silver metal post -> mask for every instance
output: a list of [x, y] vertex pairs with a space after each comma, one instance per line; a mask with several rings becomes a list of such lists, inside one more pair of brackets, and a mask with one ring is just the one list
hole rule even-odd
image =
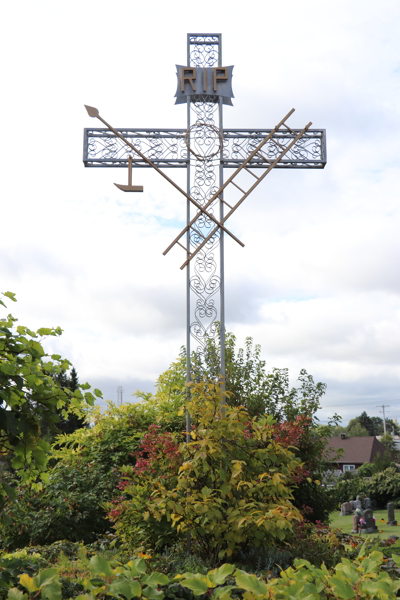
[[[186, 274], [186, 379], [187, 385], [191, 380], [191, 335], [190, 331], [191, 317], [191, 308], [190, 297], [191, 293], [190, 286], [190, 264], [188, 264], [188, 268]], [[187, 175], [187, 193], [190, 197], [191, 180], [190, 165], [190, 154], [188, 150], [186, 171]], [[191, 419], [190, 414], [186, 409], [186, 442], [190, 442]], [[187, 101], [187, 131], [190, 132], [191, 120], [191, 114], [190, 99], [188, 96]], [[187, 224], [189, 224], [191, 219], [191, 203], [189, 199], [187, 199]], [[186, 235], [187, 255], [189, 258], [190, 250], [190, 229], [189, 227]], [[190, 66], [190, 45], [189, 34], [187, 37], [187, 65]], [[189, 397], [190, 392], [187, 388], [187, 396]], [[190, 136], [189, 138], [189, 145], [190, 143]]]
[[[191, 308], [190, 297], [191, 293], [190, 286], [190, 262], [186, 273], [186, 381], [188, 384], [191, 380], [191, 335], [190, 331], [191, 319]], [[187, 192], [190, 196], [191, 179], [190, 166], [190, 155], [188, 151], [187, 170]], [[191, 419], [188, 411], [186, 411], [186, 441], [189, 443], [190, 439]], [[187, 102], [187, 129], [189, 132], [190, 126], [190, 100], [188, 97]], [[190, 250], [190, 229], [189, 227], [186, 235], [187, 255], [189, 258]], [[191, 203], [187, 198], [187, 224], [190, 223], [191, 217]], [[186, 393], [189, 397], [189, 388]], [[188, 55], [189, 53], [189, 43], [188, 45]], [[189, 63], [189, 55], [188, 57], [188, 65]]]
[[[220, 229], [220, 374], [222, 382], [221, 391], [225, 391], [225, 292], [224, 269], [224, 233], [222, 229]], [[223, 144], [221, 144], [220, 154], [219, 177], [219, 187], [221, 188], [224, 182], [223, 163]], [[223, 133], [223, 106], [222, 99], [220, 96], [219, 101], [219, 131]], [[223, 192], [219, 196], [219, 210], [220, 222], [223, 222], [224, 215]], [[219, 53], [218, 60], [219, 66], [222, 66], [222, 34], [219, 39]], [[222, 402], [224, 402], [224, 397], [222, 396]]]

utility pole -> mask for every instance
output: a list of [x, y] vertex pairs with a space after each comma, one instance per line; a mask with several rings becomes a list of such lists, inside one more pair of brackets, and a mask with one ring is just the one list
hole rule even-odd
[[384, 431], [384, 435], [386, 435], [386, 427], [385, 412], [385, 408], [389, 407], [391, 405], [383, 405], [385, 404], [377, 406], [377, 408], [381, 408], [383, 410], [379, 411], [382, 412], [383, 416], [383, 423]]
[[117, 391], [117, 402], [119, 406], [121, 406], [123, 402], [123, 393], [124, 391], [122, 386], [118, 386]]

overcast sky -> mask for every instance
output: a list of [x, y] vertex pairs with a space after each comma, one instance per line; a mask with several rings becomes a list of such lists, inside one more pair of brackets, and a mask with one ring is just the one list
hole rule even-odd
[[[268, 367], [289, 367], [293, 385], [302, 367], [329, 386], [320, 415], [322, 422], [337, 411], [345, 422], [363, 411], [379, 416], [377, 405], [390, 405], [386, 416], [400, 418], [400, 152], [400, 3], [396, 0], [254, 1], [248, 5], [216, 1], [212, 3], [83, 0], [79, 1], [21, 1], [2, 5], [1, 183], [0, 290], [16, 292], [19, 303], [11, 309], [27, 327], [62, 326], [64, 335], [45, 347], [66, 357], [75, 365], [80, 378], [103, 390], [105, 398], [115, 400], [117, 385], [124, 387], [124, 401], [131, 401], [135, 389], [152, 390], [156, 378], [175, 359], [185, 339], [185, 275], [180, 269], [182, 251], [175, 250], [164, 257], [162, 253], [184, 224], [185, 200], [151, 170], [134, 171], [134, 184], [144, 185], [144, 194], [122, 194], [112, 183], [125, 183], [126, 173], [120, 169], [85, 169], [82, 162], [83, 127], [101, 126], [87, 116], [83, 104], [95, 105], [114, 127], [186, 127], [186, 107], [173, 105], [176, 86], [175, 64], [185, 64], [187, 32], [221, 32], [223, 36], [223, 64], [234, 65], [234, 106], [224, 108], [224, 127], [272, 128], [292, 107], [297, 109], [289, 124], [300, 128], [311, 120], [315, 128], [327, 128], [328, 164], [324, 170], [274, 170], [229, 221], [231, 230], [247, 245], [242, 249], [229, 239], [226, 243], [226, 324], [242, 344], [247, 335], [261, 345]], [[185, 173], [175, 170], [167, 173], [183, 184]]]

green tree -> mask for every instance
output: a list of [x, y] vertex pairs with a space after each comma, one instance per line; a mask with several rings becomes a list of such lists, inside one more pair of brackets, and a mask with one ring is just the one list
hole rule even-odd
[[[270, 373], [266, 369], [266, 362], [261, 359], [261, 346], [254, 343], [251, 337], [245, 338], [245, 348], [236, 349], [236, 337], [233, 333], [225, 332], [225, 388], [229, 393], [226, 402], [231, 406], [244, 406], [251, 416], [269, 414], [280, 420], [293, 420], [299, 415], [314, 415], [320, 406], [320, 401], [326, 390], [326, 383], [315, 383], [312, 376], [303, 368], [298, 377], [299, 386], [290, 388], [288, 369], [272, 369]], [[204, 381], [220, 382], [220, 348], [219, 337], [208, 339], [203, 355], [192, 352], [192, 379], [197, 382]], [[186, 351], [182, 347], [180, 364], [181, 384], [185, 382]]]
[[398, 453], [396, 444], [392, 436], [388, 433], [385, 434], [380, 437], [380, 442], [385, 446], [386, 450], [390, 452], [393, 461], [397, 457]]
[[356, 419], [350, 421], [348, 426], [350, 430], [357, 422], [361, 425], [360, 426], [366, 430], [367, 430], [367, 435], [376, 435], [375, 430], [376, 432], [376, 425], [372, 419], [367, 415], [366, 411], [363, 411], [360, 416]]
[[[78, 416], [76, 414], [70, 413], [65, 417], [62, 416], [60, 411], [57, 411], [60, 417], [60, 421], [57, 425], [57, 433], [63, 433], [68, 434], [72, 433], [77, 429], [88, 426], [88, 425], [85, 419]], [[62, 388], [71, 390], [72, 393], [79, 389], [79, 380], [77, 372], [73, 366], [69, 374], [63, 371], [56, 375], [54, 379]]]
[[[61, 410], [61, 416], [65, 418], [71, 413], [84, 417], [83, 407], [94, 405], [95, 396], [101, 397], [101, 391], [88, 392], [89, 384], [84, 384], [74, 391], [59, 386], [54, 380], [54, 376], [70, 367], [69, 361], [56, 354], [48, 355], [42, 345], [42, 341], [48, 336], [56, 337], [62, 334], [61, 328], [41, 328], [36, 331], [17, 324], [17, 319], [10, 314], [0, 320], [0, 454], [10, 457], [12, 466], [25, 482], [29, 482], [36, 490], [41, 489], [48, 476], [46, 469], [50, 445], [40, 434], [40, 425], [43, 421], [52, 430], [56, 430], [60, 417], [56, 411]], [[13, 495], [13, 489], [5, 482], [4, 473], [0, 477], [0, 496]], [[15, 302], [15, 294], [6, 291], [3, 296]], [[6, 307], [4, 301], [0, 300], [1, 306]]]
[[347, 435], [350, 437], [366, 437], [370, 435], [368, 431], [365, 427], [362, 426], [360, 422], [354, 422], [351, 427], [350, 425], [347, 430]]

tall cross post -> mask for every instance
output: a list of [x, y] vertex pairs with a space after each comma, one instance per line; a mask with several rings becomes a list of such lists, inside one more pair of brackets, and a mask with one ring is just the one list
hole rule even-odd
[[[179, 246], [185, 251], [185, 259], [180, 269], [186, 268], [186, 323], [187, 381], [191, 381], [191, 359], [192, 339], [197, 343], [196, 351], [201, 355], [205, 351], [208, 339], [215, 338], [219, 321], [221, 381], [225, 380], [225, 304], [224, 233], [228, 235], [243, 247], [245, 245], [226, 227], [226, 221], [272, 169], [322, 169], [326, 163], [326, 133], [324, 129], [311, 129], [311, 122], [301, 129], [290, 128], [286, 122], [293, 112], [294, 108], [272, 129], [223, 129], [223, 105], [232, 105], [232, 66], [222, 66], [222, 34], [199, 34], [187, 34], [187, 65], [176, 65], [177, 83], [176, 104], [186, 104], [187, 120], [186, 129], [143, 129], [135, 128], [115, 129], [101, 117], [98, 110], [92, 107], [86, 107], [90, 116], [98, 118], [106, 128], [85, 128], [84, 133], [84, 166], [91, 168], [128, 168], [128, 184], [114, 184], [123, 192], [143, 192], [143, 187], [132, 184], [132, 171], [141, 168], [152, 168], [186, 198], [186, 225], [164, 252], [165, 256], [174, 246]], [[186, 168], [186, 190], [180, 187], [164, 170]], [[224, 181], [224, 169], [229, 169], [232, 174]], [[216, 300], [219, 295], [219, 319]]]

